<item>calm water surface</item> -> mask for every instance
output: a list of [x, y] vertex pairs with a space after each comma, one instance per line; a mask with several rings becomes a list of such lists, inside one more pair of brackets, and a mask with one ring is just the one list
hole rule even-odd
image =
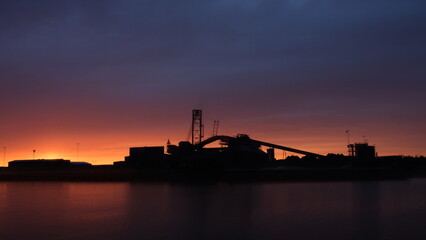
[[120, 183], [0, 182], [0, 239], [193, 239], [384, 239], [426, 239], [426, 179], [414, 179], [407, 181], [309, 183], [262, 183], [232, 184], [226, 183], [194, 184], [152, 183]]

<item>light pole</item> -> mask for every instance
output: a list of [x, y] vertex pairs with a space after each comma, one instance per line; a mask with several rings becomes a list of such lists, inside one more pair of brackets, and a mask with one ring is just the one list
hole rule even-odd
[[350, 130], [346, 130], [345, 133], [346, 131], [347, 136], [348, 146], [350, 143], [350, 133], [349, 135]]
[[35, 158], [35, 154], [36, 150], [33, 150], [33, 161]]
[[77, 163], [79, 160], [79, 149], [80, 143], [76, 143], [77, 147], [77, 158], [76, 156], [77, 159]]
[[6, 166], [6, 146], [4, 146], [3, 149], [3, 165]]

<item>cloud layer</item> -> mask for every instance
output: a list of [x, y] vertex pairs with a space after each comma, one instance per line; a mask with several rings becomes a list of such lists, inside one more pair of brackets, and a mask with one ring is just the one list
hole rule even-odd
[[[329, 152], [344, 151], [345, 129], [353, 129], [355, 136], [368, 135], [386, 153], [425, 154], [426, 137], [424, 101], [426, 52], [426, 2], [419, 0], [403, 1], [395, 0], [361, 1], [229, 0], [207, 1], [194, 0], [172, 1], [161, 0], [151, 1], [18, 1], [0, 2], [0, 106], [3, 110], [0, 142], [6, 145], [14, 144], [20, 150], [38, 142], [28, 140], [34, 133], [41, 138], [59, 137], [66, 145], [79, 139], [72, 133], [79, 132], [92, 136], [90, 141], [107, 133], [119, 139], [132, 138], [136, 135], [147, 135], [155, 144], [167, 134], [179, 141], [186, 136], [191, 108], [200, 107], [213, 119], [221, 120], [222, 129], [229, 128], [229, 134], [246, 131], [255, 136], [272, 140], [282, 144], [299, 144], [312, 148], [328, 143]], [[111, 140], [108, 144], [117, 145], [119, 141]]]

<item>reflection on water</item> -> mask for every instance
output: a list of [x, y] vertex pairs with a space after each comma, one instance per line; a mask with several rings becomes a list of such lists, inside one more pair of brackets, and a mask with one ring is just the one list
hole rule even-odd
[[356, 197], [354, 199], [354, 216], [355, 220], [354, 225], [356, 228], [354, 232], [354, 238], [357, 239], [380, 239], [379, 229], [380, 215], [380, 203], [379, 182], [362, 182], [353, 185], [353, 191]]
[[426, 232], [423, 228], [426, 212], [426, 180], [412, 180], [410, 181], [311, 183], [279, 183], [235, 184], [219, 183], [201, 184], [145, 183], [56, 183], [0, 182], [0, 239], [192, 239], [312, 239], [317, 237], [332, 239], [426, 239]]
[[108, 236], [121, 228], [124, 211], [127, 199], [125, 199], [128, 189], [126, 184], [102, 184], [54, 183], [0, 183], [0, 187], [2, 198], [0, 213], [0, 239], [43, 239], [47, 238], [58, 239], [77, 239], [80, 237], [90, 238], [94, 239], [98, 236]]

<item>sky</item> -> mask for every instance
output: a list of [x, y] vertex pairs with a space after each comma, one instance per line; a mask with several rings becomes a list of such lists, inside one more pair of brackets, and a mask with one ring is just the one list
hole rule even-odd
[[123, 160], [130, 146], [164, 146], [169, 138], [174, 145], [187, 138], [190, 127], [192, 109], [203, 109], [206, 138], [212, 136], [213, 120], [220, 121], [219, 134], [230, 135], [245, 133], [255, 139], [322, 154], [333, 153], [347, 153], [347, 136], [345, 130], [350, 130], [350, 142], [367, 141], [375, 146], [379, 155], [426, 155], [426, 78], [426, 2], [422, 0], [139, 0], [79, 0], [67, 1], [45, 0], [5, 0], [0, 3], [0, 146], [4, 146], [0, 166], [11, 160], [32, 158], [34, 149], [36, 158], [63, 158], [100, 164]]

